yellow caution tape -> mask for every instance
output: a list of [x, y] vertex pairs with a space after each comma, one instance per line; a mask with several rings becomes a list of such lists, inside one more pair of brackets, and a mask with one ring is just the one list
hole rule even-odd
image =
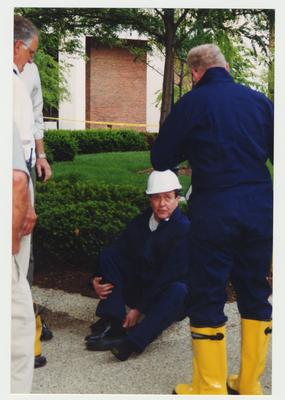
[[46, 117], [45, 117], [44, 115], [44, 119], [55, 120], [61, 121], [60, 120], [72, 122], [78, 122], [92, 124], [96, 125], [123, 126], [127, 126], [146, 127], [153, 127], [158, 128], [158, 125], [154, 124], [145, 124], [125, 123], [114, 122], [98, 121], [81, 120], [66, 118]]

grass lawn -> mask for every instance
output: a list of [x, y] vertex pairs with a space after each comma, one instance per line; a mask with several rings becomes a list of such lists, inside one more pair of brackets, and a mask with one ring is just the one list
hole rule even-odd
[[[120, 184], [129, 184], [140, 187], [144, 191], [146, 187], [147, 178], [151, 165], [148, 151], [142, 152], [125, 152], [103, 153], [83, 155], [79, 155], [75, 157], [74, 161], [59, 162], [55, 162], [52, 164], [53, 174], [56, 179], [64, 178], [64, 177], [72, 175], [76, 176], [79, 180], [97, 183]], [[184, 190], [188, 189], [190, 178], [186, 176], [180, 176], [179, 178]]]

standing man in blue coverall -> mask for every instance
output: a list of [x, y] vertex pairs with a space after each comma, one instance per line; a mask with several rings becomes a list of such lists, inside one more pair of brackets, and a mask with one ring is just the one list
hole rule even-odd
[[[134, 352], [139, 354], [161, 333], [175, 321], [184, 318], [188, 293], [189, 265], [188, 248], [190, 225], [188, 218], [180, 212], [178, 192], [181, 186], [175, 173], [169, 170], [164, 171], [153, 171], [149, 177], [146, 193], [149, 197], [151, 207], [131, 221], [113, 246], [103, 249], [100, 255], [100, 270], [92, 280], [92, 284], [100, 300], [96, 310], [96, 315], [101, 318], [91, 326], [92, 332], [86, 339], [87, 350], [111, 350], [118, 360], [125, 361]], [[129, 305], [129, 309], [126, 313], [125, 305]], [[145, 317], [139, 322], [143, 313]]]
[[[267, 279], [272, 259], [272, 181], [265, 163], [268, 158], [273, 162], [273, 105], [263, 94], [234, 82], [228, 71], [228, 66], [219, 48], [211, 43], [192, 48], [188, 55], [188, 63], [194, 82], [194, 88], [177, 103], [161, 128], [157, 139], [152, 148], [151, 161], [156, 170], [170, 168], [187, 159], [192, 167], [192, 191], [189, 208], [191, 223], [190, 283], [189, 290], [191, 296], [189, 310], [193, 355], [193, 375], [191, 384], [180, 384], [176, 386], [174, 394], [227, 394], [227, 384], [230, 393], [241, 394], [263, 394], [259, 379], [265, 368], [271, 325], [272, 308], [268, 299], [272, 291]], [[224, 313], [224, 306], [227, 298], [225, 288], [230, 278], [237, 293], [237, 303], [241, 318], [241, 362], [239, 375], [227, 377], [226, 331], [225, 326], [227, 319]]]

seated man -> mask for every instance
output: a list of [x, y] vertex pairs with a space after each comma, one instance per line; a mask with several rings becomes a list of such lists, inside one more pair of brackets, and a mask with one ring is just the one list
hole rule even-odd
[[[85, 337], [87, 350], [110, 350], [121, 361], [127, 360], [133, 352], [140, 353], [165, 329], [177, 320], [181, 320], [184, 316], [185, 305], [188, 298], [188, 258], [190, 222], [181, 212], [178, 205], [181, 186], [177, 177], [171, 170], [164, 171], [153, 171], [149, 177], [146, 193], [149, 197], [151, 207], [131, 221], [113, 246], [103, 249], [100, 255], [99, 264], [100, 273], [92, 278], [92, 284], [100, 300], [96, 310], [96, 315], [101, 318], [91, 326], [92, 334]], [[129, 311], [125, 312], [128, 305]]]

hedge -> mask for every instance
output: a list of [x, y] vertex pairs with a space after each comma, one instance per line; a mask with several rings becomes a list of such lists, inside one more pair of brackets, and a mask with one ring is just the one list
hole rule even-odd
[[139, 132], [133, 130], [113, 129], [91, 129], [87, 130], [50, 130], [45, 132], [45, 142], [53, 154], [53, 157], [55, 161], [73, 160], [76, 153], [83, 154], [89, 154], [101, 152], [128, 151], [144, 151], [149, 149], [156, 135], [151, 133]]
[[104, 129], [90, 130], [92, 129], [84, 131], [73, 131], [72, 136], [77, 140], [78, 146], [78, 152], [82, 154], [94, 153], [103, 152], [126, 151], [143, 151], [149, 149], [146, 141], [144, 135], [136, 131], [130, 130], [121, 130], [117, 129], [113, 130], [108, 129]]
[[91, 184], [80, 182], [71, 182], [66, 180], [59, 182], [52, 181], [45, 184], [37, 184], [36, 205], [36, 210], [38, 217], [34, 235], [34, 252], [37, 268], [47, 267], [51, 264], [59, 269], [68, 264], [79, 268], [94, 269], [100, 248], [113, 242], [129, 221], [148, 205], [147, 197], [138, 189], [127, 185], [122, 186]]
[[78, 149], [78, 145], [76, 140], [70, 132], [66, 130], [64, 135], [59, 131], [46, 131], [44, 136], [45, 146], [47, 151], [49, 162], [52, 158], [52, 161], [72, 161], [77, 153]]
[[50, 146], [46, 141], [45, 144], [45, 151], [49, 164], [52, 164], [54, 160], [54, 157], [53, 152]]

